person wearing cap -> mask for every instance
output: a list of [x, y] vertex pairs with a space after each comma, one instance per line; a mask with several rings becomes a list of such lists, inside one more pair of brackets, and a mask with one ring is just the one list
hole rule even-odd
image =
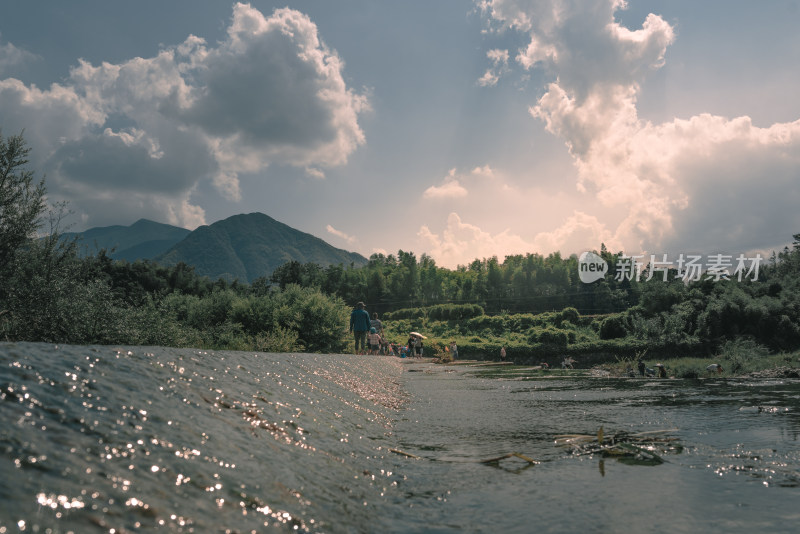
[[[363, 302], [358, 302], [355, 309], [351, 313], [349, 330], [354, 333], [355, 349], [355, 354], [364, 354], [366, 351], [366, 338], [370, 328], [370, 318], [369, 313], [365, 310], [365, 306]], [[360, 347], [361, 352], [358, 351]]]

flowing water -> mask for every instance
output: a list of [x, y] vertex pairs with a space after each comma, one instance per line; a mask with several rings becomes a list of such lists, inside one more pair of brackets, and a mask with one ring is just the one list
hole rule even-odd
[[[204, 351], [155, 347], [88, 347], [22, 343], [0, 345], [0, 534], [19, 532], [296, 532], [797, 532], [800, 505], [800, 380], [664, 380], [545, 376], [520, 368], [434, 365], [388, 357]], [[661, 460], [607, 457], [596, 451], [568, 448], [555, 443], [561, 434], [597, 435], [601, 426], [606, 440], [648, 432], [669, 438], [670, 447], [654, 450]]]

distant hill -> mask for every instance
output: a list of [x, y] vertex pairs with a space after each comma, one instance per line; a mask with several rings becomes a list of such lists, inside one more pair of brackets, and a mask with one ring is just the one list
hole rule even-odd
[[291, 227], [261, 213], [252, 213], [233, 216], [207, 226], [200, 226], [164, 253], [154, 258], [161, 265], [173, 265], [183, 262], [194, 267], [197, 274], [208, 276], [212, 279], [222, 278], [250, 282], [261, 276], [269, 276], [273, 270], [287, 262], [294, 260], [303, 263], [314, 262], [324, 267], [338, 264], [362, 266], [369, 261], [359, 254], [336, 248], [319, 238]]
[[191, 233], [190, 230], [156, 222], [145, 219], [141, 219], [129, 226], [116, 225], [105, 227], [97, 227], [81, 232], [64, 234], [62, 239], [69, 239], [77, 237], [81, 255], [94, 255], [101, 249], [106, 249], [110, 258], [132, 261], [139, 259], [152, 259], [164, 253]]

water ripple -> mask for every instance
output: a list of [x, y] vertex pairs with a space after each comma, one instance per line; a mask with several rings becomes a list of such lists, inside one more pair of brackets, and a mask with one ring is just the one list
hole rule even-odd
[[403, 399], [398, 380], [401, 369], [394, 360], [338, 355], [264, 354], [154, 348], [58, 346], [20, 343], [0, 345], [0, 410], [4, 431], [0, 443], [0, 531], [121, 532], [150, 529], [171, 532], [261, 532], [267, 527], [285, 531], [353, 532], [382, 521], [376, 510], [394, 486], [387, 456], [393, 444], [388, 426]]

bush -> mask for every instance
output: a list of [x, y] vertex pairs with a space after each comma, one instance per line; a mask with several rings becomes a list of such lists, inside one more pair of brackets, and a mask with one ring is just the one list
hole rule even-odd
[[504, 335], [508, 330], [506, 323], [506, 318], [502, 316], [489, 316], [483, 315], [470, 319], [468, 322], [468, 329], [472, 332], [477, 332], [490, 333], [496, 335]]
[[601, 323], [598, 334], [599, 334], [600, 339], [604, 340], [619, 339], [627, 336], [628, 332], [625, 326], [625, 322], [622, 314], [617, 314], [605, 318]]
[[273, 326], [297, 331], [299, 343], [309, 352], [342, 352], [347, 344], [346, 332], [351, 310], [341, 298], [328, 296], [315, 288], [305, 288], [295, 285], [289, 285], [285, 290], [272, 295], [273, 315]]
[[271, 331], [257, 334], [254, 340], [254, 349], [263, 352], [295, 352], [301, 349], [298, 340], [298, 332], [285, 329], [279, 327]]
[[188, 314], [187, 321], [188, 325], [201, 331], [211, 328], [217, 327], [226, 323], [234, 302], [238, 297], [232, 290], [218, 290], [213, 292], [210, 296], [192, 301], [188, 309]]
[[751, 365], [754, 361], [766, 357], [769, 353], [768, 349], [758, 344], [753, 339], [743, 338], [738, 339], [728, 340], [723, 344], [721, 352], [722, 357], [729, 362], [729, 371], [734, 374], [741, 373], [750, 370]]
[[580, 319], [580, 315], [577, 309], [573, 307], [569, 307], [563, 309], [560, 315], [560, 319], [562, 322], [567, 321], [573, 324], [573, 325], [577, 325]]
[[140, 306], [127, 308], [123, 311], [121, 320], [124, 325], [120, 338], [115, 342], [124, 344], [137, 345], [152, 345], [176, 347], [203, 347], [204, 343], [199, 331], [178, 320], [175, 311], [170, 306], [176, 302], [171, 299], [165, 299], [161, 303], [156, 303], [151, 300]]
[[477, 305], [469, 304], [458, 305], [454, 304], [443, 304], [429, 307], [425, 309], [428, 318], [432, 320], [439, 320], [443, 321], [452, 320], [459, 320], [479, 316], [484, 314], [483, 308]]
[[418, 319], [426, 317], [425, 309], [419, 308], [405, 308], [389, 312], [384, 314], [384, 319], [390, 320], [409, 319]]
[[[561, 330], [548, 327], [549, 328], [535, 330], [528, 336], [528, 342], [532, 344], [539, 343], [549, 346], [563, 348], [567, 347], [569, 340], [568, 332]], [[574, 333], [572, 333], [573, 337], [573, 343], [574, 341]]]

